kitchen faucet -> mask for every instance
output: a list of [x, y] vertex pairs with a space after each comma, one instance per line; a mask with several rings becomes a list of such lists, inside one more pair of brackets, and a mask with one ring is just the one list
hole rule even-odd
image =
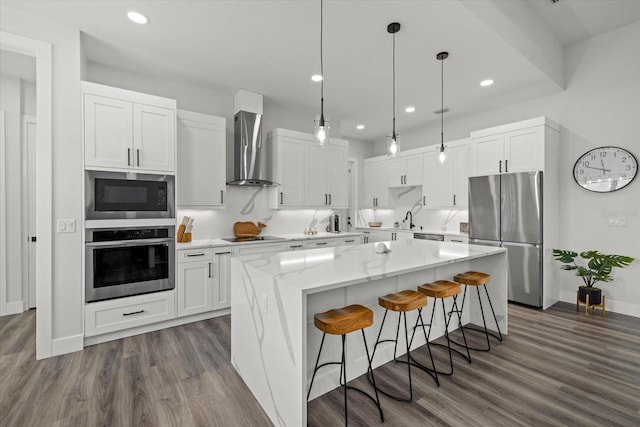
[[412, 213], [411, 211], [407, 211], [406, 216], [405, 214], [405, 219], [406, 221], [408, 217], [409, 219], [409, 229], [413, 229], [415, 226], [412, 221], [413, 221], [412, 217]]

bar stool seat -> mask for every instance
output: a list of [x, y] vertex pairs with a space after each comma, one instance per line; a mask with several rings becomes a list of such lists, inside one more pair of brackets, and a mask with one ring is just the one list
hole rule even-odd
[[449, 281], [443, 280], [437, 280], [436, 282], [428, 283], [418, 286], [418, 292], [422, 293], [428, 297], [444, 299], [459, 294], [461, 290], [460, 284]]
[[[439, 382], [427, 336], [421, 314], [422, 310], [427, 304], [427, 297], [418, 292], [413, 290], [404, 290], [398, 292], [385, 295], [378, 298], [379, 305], [385, 309], [384, 315], [372, 354], [370, 364], [374, 357], [378, 344], [385, 342], [395, 342], [393, 355], [394, 361], [407, 364], [409, 384], [409, 398], [403, 398], [395, 396], [384, 390], [378, 388], [378, 391], [398, 401], [411, 402], [413, 397], [411, 371], [411, 365], [422, 369], [434, 378], [435, 382], [439, 387]], [[428, 368], [416, 362], [410, 354], [411, 345], [416, 329], [419, 325], [422, 325], [425, 338], [431, 361], [433, 368]], [[398, 312], [398, 320], [395, 339], [380, 339], [383, 330], [387, 315], [389, 311]], [[406, 352], [406, 360], [399, 360], [396, 355], [401, 321], [404, 317], [404, 321]], [[414, 310], [418, 310], [418, 314], [411, 338], [409, 340], [406, 313]]]
[[404, 290], [397, 293], [388, 294], [378, 298], [379, 305], [388, 310], [399, 312], [405, 312], [412, 311], [427, 305], [427, 300], [424, 296], [417, 292], [412, 290]]
[[371, 326], [373, 323], [373, 311], [368, 308], [361, 305], [354, 304], [343, 308], [334, 309], [321, 313], [314, 314], [314, 324], [317, 328], [325, 333], [336, 335], [342, 335]]
[[[462, 306], [460, 310], [463, 311], [466, 298], [467, 286], [475, 286], [477, 294], [484, 328], [480, 329], [464, 326], [465, 329], [476, 331], [484, 332], [487, 342], [487, 348], [475, 348], [469, 347], [470, 349], [478, 351], [490, 351], [490, 335], [496, 338], [501, 342], [503, 339], [495, 312], [486, 286], [490, 281], [491, 276], [486, 273], [475, 271], [466, 271], [468, 272], [458, 274], [454, 276], [454, 281], [466, 285], [464, 290]], [[479, 289], [480, 287], [484, 287], [486, 295], [495, 323], [497, 329], [498, 335], [492, 332], [490, 333], [487, 327], [485, 316]]]
[[486, 285], [490, 280], [490, 275], [485, 273], [474, 271], [470, 271], [458, 274], [454, 276], [454, 281], [463, 284], [473, 286], [479, 286]]
[[[460, 327], [466, 351], [466, 355], [456, 349], [451, 347], [451, 343], [457, 344], [449, 338], [449, 325], [451, 321], [451, 317], [454, 312], [457, 315], [459, 324], [461, 327], [461, 311], [457, 305], [457, 297], [461, 290], [460, 284], [445, 280], [439, 280], [418, 286], [417, 291], [429, 297], [441, 300], [443, 317], [445, 324], [445, 334], [449, 356], [450, 368], [448, 372], [438, 371], [438, 374], [453, 375], [453, 366], [452, 351], [459, 354], [471, 364], [471, 359], [467, 342], [464, 332], [464, 328]], [[446, 311], [444, 299], [452, 296], [453, 302], [450, 312]], [[435, 313], [437, 307], [434, 305], [429, 325], [429, 331], [426, 338], [429, 339]], [[443, 344], [433, 343], [438, 346], [444, 346]]]
[[[307, 400], [309, 399], [316, 373], [321, 368], [328, 365], [340, 365], [340, 384], [343, 388], [344, 400], [344, 413], [345, 425], [348, 424], [347, 390], [349, 389], [357, 391], [369, 398], [377, 407], [380, 415], [381, 422], [384, 422], [384, 417], [379, 398], [371, 365], [371, 359], [369, 355], [364, 329], [373, 324], [373, 311], [365, 306], [354, 304], [341, 308], [333, 309], [320, 313], [314, 314], [314, 325], [323, 332], [322, 338], [307, 396]], [[372, 382], [375, 394], [375, 398], [366, 392], [356, 387], [347, 385], [346, 362], [346, 357], [345, 349], [346, 347], [346, 334], [360, 330], [361, 332], [369, 366], [368, 367], [367, 375]], [[320, 358], [323, 347], [326, 334], [335, 335], [340, 335], [342, 339], [342, 355], [340, 362], [327, 362], [319, 365]]]

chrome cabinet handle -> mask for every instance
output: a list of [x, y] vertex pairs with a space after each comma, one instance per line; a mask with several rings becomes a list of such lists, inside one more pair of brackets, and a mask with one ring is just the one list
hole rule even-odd
[[332, 205], [332, 196], [331, 194], [327, 195], [329, 196], [329, 205]]
[[224, 190], [220, 190], [220, 196], [221, 204], [224, 204]]
[[218, 252], [214, 254], [217, 255], [230, 254], [231, 252], [232, 251], [228, 251], [224, 252]]
[[351, 243], [356, 241], [352, 239], [350, 240], [345, 240], [345, 243]]
[[141, 310], [127, 313], [123, 313], [123, 316], [128, 316], [132, 315], [139, 314], [143, 313], [145, 310], [143, 309]]
[[186, 257], [196, 257], [203, 256], [206, 254], [202, 253], [197, 253], [199, 254], [186, 254]]
[[453, 204], [455, 207], [456, 203], [456, 196], [454, 193], [453, 198]]
[[283, 192], [280, 192], [280, 203], [282, 206], [283, 202]]
[[208, 264], [208, 277], [211, 278], [212, 276], [212, 264], [210, 261]]
[[127, 148], [127, 154], [128, 162], [128, 166], [131, 166], [131, 149], [129, 148]]
[[426, 206], [426, 196], [423, 196], [423, 206]]
[[317, 242], [316, 245], [319, 246], [323, 245], [327, 245], [327, 242]]
[[502, 160], [500, 160], [499, 163], [499, 173], [502, 173]]
[[505, 173], [508, 173], [508, 159], [505, 159]]
[[137, 165], [139, 168], [140, 164], [140, 149], [135, 150], [137, 151]]

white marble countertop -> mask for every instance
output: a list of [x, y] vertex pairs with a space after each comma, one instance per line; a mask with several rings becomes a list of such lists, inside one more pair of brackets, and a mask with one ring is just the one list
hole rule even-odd
[[376, 247], [379, 243], [337, 247], [238, 257], [236, 259], [266, 274], [295, 286], [303, 292], [312, 293], [391, 276], [397, 275], [500, 253], [507, 251], [503, 248], [474, 245], [462, 245], [457, 243], [408, 239], [388, 242], [391, 252], [387, 253], [376, 253]]
[[406, 229], [391, 227], [355, 227], [359, 230], [386, 231], [396, 232], [415, 233], [434, 234], [441, 235], [468, 236], [468, 233], [462, 233], [458, 231], [452, 230], [445, 231], [434, 229], [421, 229], [418, 227], [410, 230]]
[[361, 236], [363, 233], [351, 232], [343, 232], [335, 233], [324, 232], [313, 235], [304, 235], [303, 233], [291, 234], [275, 234], [270, 236], [278, 237], [283, 240], [261, 240], [238, 242], [231, 242], [220, 239], [206, 239], [194, 240], [188, 243], [176, 243], [177, 250], [190, 249], [198, 249], [208, 247], [212, 247], [233, 246], [241, 244], [259, 244], [274, 243], [292, 241], [300, 241], [318, 239], [329, 239], [356, 236]]

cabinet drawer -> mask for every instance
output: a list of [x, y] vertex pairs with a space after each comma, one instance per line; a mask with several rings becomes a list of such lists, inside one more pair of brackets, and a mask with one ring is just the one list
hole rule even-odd
[[93, 336], [139, 326], [175, 318], [175, 295], [173, 291], [148, 294], [93, 303], [85, 305], [85, 336]]
[[213, 248], [201, 248], [197, 249], [182, 249], [178, 251], [177, 262], [192, 262], [212, 259], [214, 251]]
[[448, 242], [452, 242], [463, 243], [468, 244], [468, 236], [456, 236], [448, 235], [446, 236], [445, 237], [445, 241]]

